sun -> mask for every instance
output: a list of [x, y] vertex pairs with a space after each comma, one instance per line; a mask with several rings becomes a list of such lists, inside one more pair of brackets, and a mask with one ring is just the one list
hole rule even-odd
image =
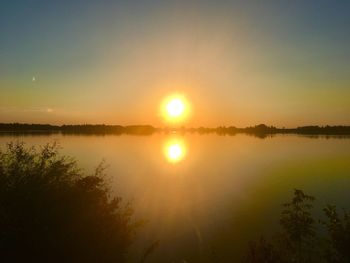
[[166, 107], [167, 113], [168, 111], [169, 116], [173, 117], [177, 117], [184, 113], [185, 107], [184, 103], [178, 98], [174, 98], [167, 103]]
[[162, 103], [161, 110], [163, 118], [166, 122], [177, 123], [181, 123], [185, 121], [189, 116], [190, 111], [190, 107], [188, 102], [184, 95], [175, 94], [175, 95], [168, 96], [168, 97], [164, 99]]

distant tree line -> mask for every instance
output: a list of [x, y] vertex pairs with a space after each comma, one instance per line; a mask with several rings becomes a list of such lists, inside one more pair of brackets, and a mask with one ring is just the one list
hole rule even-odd
[[119, 135], [123, 134], [150, 135], [157, 132], [170, 133], [170, 132], [189, 133], [197, 133], [202, 134], [211, 133], [215, 133], [219, 135], [233, 135], [243, 133], [263, 138], [277, 134], [297, 134], [314, 136], [312, 135], [331, 135], [346, 136], [350, 135], [350, 126], [305, 126], [294, 128], [279, 128], [272, 126], [268, 126], [264, 124], [243, 128], [239, 128], [232, 126], [221, 126], [214, 128], [202, 127], [196, 128], [176, 127], [156, 128], [150, 125], [131, 125], [127, 126], [115, 125], [106, 125], [102, 124], [98, 125], [85, 124], [81, 125], [61, 125], [63, 126], [44, 124], [31, 124], [9, 123], [0, 123], [0, 132], [27, 133], [51, 133], [74, 134], [115, 134]]
[[81, 125], [63, 125], [61, 126], [45, 124], [29, 124], [12, 123], [8, 124], [0, 124], [0, 132], [27, 133], [51, 133], [74, 134], [115, 134], [119, 135], [124, 134], [149, 135], [154, 133], [157, 129], [149, 125], [132, 125], [128, 126], [114, 125], [91, 125], [87, 124]]
[[232, 126], [228, 127], [219, 127], [215, 129], [216, 132], [222, 134], [232, 134], [239, 133], [254, 134], [264, 136], [278, 134], [293, 134], [316, 135], [350, 135], [350, 126], [305, 126], [294, 128], [277, 128], [273, 126], [268, 126], [264, 124], [260, 124], [255, 126], [243, 128], [237, 128]]

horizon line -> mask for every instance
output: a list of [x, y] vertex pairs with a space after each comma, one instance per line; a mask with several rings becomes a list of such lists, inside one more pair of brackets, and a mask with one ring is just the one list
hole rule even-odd
[[331, 125], [328, 124], [324, 125], [312, 124], [314, 125], [302, 125], [294, 127], [288, 127], [284, 126], [280, 127], [263, 123], [256, 124], [250, 126], [240, 127], [233, 125], [228, 125], [206, 126], [196, 126], [176, 125], [172, 125], [164, 126], [160, 127], [149, 124], [129, 124], [125, 125], [117, 124], [93, 123], [68, 124], [61, 124], [39, 123], [13, 122], [0, 122], [0, 125], [27, 125], [50, 126], [54, 127], [75, 126], [104, 126], [117, 127], [115, 126], [122, 127], [151, 127], [157, 129], [195, 129], [204, 128], [208, 129], [225, 128], [238, 128], [236, 129], [253, 128], [262, 127], [278, 129], [293, 129], [305, 127], [316, 127], [320, 128], [333, 127], [350, 127], [350, 125], [343, 124]]

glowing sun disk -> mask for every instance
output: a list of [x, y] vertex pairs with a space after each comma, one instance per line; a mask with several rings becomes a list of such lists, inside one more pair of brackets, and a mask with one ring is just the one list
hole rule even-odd
[[170, 116], [174, 117], [181, 116], [179, 115], [183, 114], [185, 107], [184, 103], [179, 99], [172, 99], [171, 102], [170, 100], [166, 106], [167, 111]]
[[161, 116], [163, 117], [164, 121], [171, 125], [174, 124], [178, 124], [186, 122], [189, 118], [191, 114], [191, 108], [189, 103], [185, 96], [181, 94], [175, 94], [167, 97], [162, 101], [161, 106]]

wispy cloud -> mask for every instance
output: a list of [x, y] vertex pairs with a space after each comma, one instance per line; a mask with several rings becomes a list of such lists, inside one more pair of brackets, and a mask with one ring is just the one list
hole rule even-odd
[[0, 107], [0, 111], [3, 112], [8, 112], [25, 113], [52, 113], [56, 111], [55, 109], [48, 107], [32, 107], [28, 108], [10, 107]]

